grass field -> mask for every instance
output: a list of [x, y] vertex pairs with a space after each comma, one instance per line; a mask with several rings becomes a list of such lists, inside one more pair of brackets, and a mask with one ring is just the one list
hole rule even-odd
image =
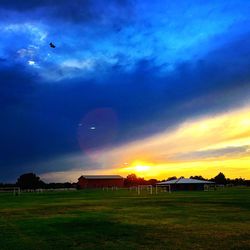
[[24, 193], [16, 197], [10, 194], [0, 194], [0, 249], [21, 249], [27, 250], [32, 249], [166, 249], [250, 249], [250, 188], [230, 188], [221, 191], [209, 192], [188, 192], [162, 193], [158, 195], [151, 195], [144, 192], [140, 197], [134, 192], [123, 190], [105, 192], [101, 190], [97, 190], [42, 193]]

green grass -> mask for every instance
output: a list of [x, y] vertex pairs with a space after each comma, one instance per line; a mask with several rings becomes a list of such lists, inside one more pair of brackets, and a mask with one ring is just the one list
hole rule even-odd
[[105, 192], [99, 190], [41, 193], [24, 193], [17, 197], [10, 194], [0, 194], [0, 249], [22, 250], [36, 249], [130, 249], [250, 249], [250, 188], [229, 188], [221, 191], [209, 192], [189, 192], [161, 193], [157, 195], [151, 195], [144, 192], [140, 197], [134, 192], [123, 190]]

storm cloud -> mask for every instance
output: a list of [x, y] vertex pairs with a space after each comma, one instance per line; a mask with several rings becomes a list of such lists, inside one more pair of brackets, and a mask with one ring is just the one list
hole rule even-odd
[[[44, 172], [39, 166], [40, 162], [70, 154], [81, 154], [85, 156], [88, 150], [102, 149], [144, 138], [176, 126], [187, 119], [206, 114], [213, 114], [238, 107], [246, 102], [250, 95], [249, 73], [250, 61], [250, 19], [245, 10], [249, 4], [245, 1], [229, 2], [219, 1], [202, 6], [196, 1], [188, 1], [188, 4], [181, 4], [180, 9], [170, 1], [165, 4], [159, 1], [151, 6], [149, 2], [135, 1], [111, 1], [107, 4], [102, 1], [59, 1], [16, 1], [1, 1], [0, 8], [3, 18], [0, 22], [0, 28], [4, 35], [0, 43], [0, 75], [1, 79], [0, 94], [0, 113], [1, 117], [0, 132], [1, 143], [0, 158], [0, 171], [3, 179], [8, 179], [26, 170]], [[99, 120], [92, 114], [100, 110], [104, 110], [103, 119]], [[84, 150], [79, 141], [79, 136], [87, 140]], [[48, 45], [52, 40], [57, 47], [52, 51]], [[103, 136], [108, 130], [110, 135], [108, 142]], [[156, 12], [162, 8], [166, 10], [166, 14]], [[56, 165], [53, 170], [61, 170], [62, 166]], [[185, 10], [180, 20], [180, 10]], [[199, 5], [204, 16], [200, 16]], [[202, 18], [211, 19], [206, 22]], [[153, 19], [147, 19], [150, 14]]]

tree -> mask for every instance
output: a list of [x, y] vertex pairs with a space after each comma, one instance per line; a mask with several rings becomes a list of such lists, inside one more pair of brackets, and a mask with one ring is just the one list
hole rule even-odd
[[133, 182], [133, 181], [137, 181], [137, 177], [136, 174], [132, 174], [134, 173], [130, 174], [126, 177], [127, 180]]
[[224, 174], [220, 172], [217, 176], [214, 177], [214, 181], [218, 184], [223, 184], [224, 186], [227, 182], [227, 181]]
[[241, 178], [237, 178], [233, 180], [232, 181], [234, 185], [246, 185], [246, 183], [245, 179], [240, 177]]
[[132, 174], [134, 173], [130, 174], [125, 178], [124, 182], [125, 186], [129, 186], [127, 187], [133, 186], [137, 186], [138, 184], [138, 176], [137, 178], [136, 174]]
[[22, 175], [17, 179], [17, 186], [18, 186], [22, 189], [32, 189], [43, 188], [45, 185], [45, 183], [39, 179], [41, 178], [35, 175], [37, 174], [31, 173], [27, 173]]
[[129, 174], [124, 180], [124, 185], [128, 187], [140, 185], [147, 185], [147, 181], [144, 178], [138, 177], [134, 174]]
[[207, 180], [201, 176], [196, 176], [198, 175], [194, 176], [190, 176], [190, 179], [205, 180]]
[[155, 186], [159, 181], [156, 179], [151, 179], [147, 181], [147, 185], [151, 185]]
[[172, 180], [176, 180], [178, 178], [175, 176], [171, 177], [170, 177], [166, 180], [168, 181]]

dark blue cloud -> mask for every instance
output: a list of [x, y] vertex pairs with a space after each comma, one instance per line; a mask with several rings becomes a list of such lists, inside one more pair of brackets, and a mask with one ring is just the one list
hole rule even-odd
[[[1, 106], [1, 110], [5, 110], [3, 109], [10, 107], [14, 107], [20, 104], [24, 104], [25, 103], [25, 99], [30, 93], [34, 87], [34, 77], [30, 77], [29, 73], [28, 76], [19, 65], [14, 66], [9, 66], [3, 65], [5, 66], [0, 68], [1, 83], [0, 102]], [[3, 64], [7, 64], [7, 60], [3, 60]]]
[[[8, 19], [12, 14], [8, 12], [14, 11], [16, 13], [17, 17], [23, 20], [31, 20], [29, 19], [37, 20], [41, 19], [46, 22], [50, 23], [53, 27], [55, 21], [66, 23], [72, 23], [76, 24], [83, 23], [90, 23], [93, 25], [98, 24], [104, 26], [112, 26], [115, 30], [119, 31], [122, 24], [127, 23], [129, 19], [127, 17], [133, 13], [133, 1], [129, 0], [111, 0], [108, 4], [103, 1], [99, 0], [91, 1], [93, 0], [77, 0], [73, 1], [65, 0], [61, 0], [60, 3], [53, 1], [49, 0], [35, 1], [30, 0], [24, 1], [15, 0], [13, 1], [9, 1], [3, 0], [0, 4], [0, 9], [3, 19]], [[115, 20], [116, 24], [111, 22]]]

